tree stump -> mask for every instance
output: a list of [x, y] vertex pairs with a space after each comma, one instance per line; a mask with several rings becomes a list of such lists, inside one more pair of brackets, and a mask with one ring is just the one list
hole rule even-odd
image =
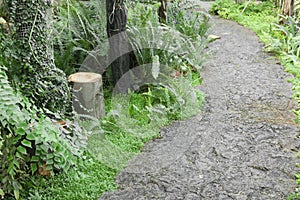
[[76, 113], [79, 114], [81, 119], [94, 118], [98, 119], [105, 116], [104, 99], [103, 93], [102, 76], [99, 74], [87, 72], [79, 72], [69, 76], [68, 80], [72, 83], [73, 104], [73, 108]]

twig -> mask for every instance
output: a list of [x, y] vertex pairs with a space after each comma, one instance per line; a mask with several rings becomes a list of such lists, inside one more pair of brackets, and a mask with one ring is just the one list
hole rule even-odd
[[248, 1], [241, 13], [242, 14], [243, 14], [245, 10], [248, 6], [251, 1], [252, 0], [248, 0]]

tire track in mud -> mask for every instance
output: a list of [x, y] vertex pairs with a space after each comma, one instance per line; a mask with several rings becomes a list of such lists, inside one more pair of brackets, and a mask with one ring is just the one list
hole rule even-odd
[[213, 56], [202, 70], [203, 84], [198, 88], [206, 94], [206, 99], [202, 113], [189, 120], [176, 122], [160, 131], [164, 138], [147, 143], [141, 154], [137, 156], [129, 162], [127, 167], [117, 176], [116, 180], [119, 185], [119, 190], [106, 193], [99, 199], [131, 200], [136, 199], [184, 199], [188, 200], [199, 199], [285, 199], [295, 188], [295, 182], [294, 175], [297, 171], [295, 165], [297, 161], [296, 153], [299, 149], [298, 128], [293, 121], [294, 116], [291, 110], [296, 108], [296, 103], [292, 98], [292, 85], [285, 81], [289, 76], [278, 62], [262, 51], [263, 46], [253, 32], [233, 22], [213, 17], [211, 33], [222, 37], [209, 45], [209, 49], [213, 52]]

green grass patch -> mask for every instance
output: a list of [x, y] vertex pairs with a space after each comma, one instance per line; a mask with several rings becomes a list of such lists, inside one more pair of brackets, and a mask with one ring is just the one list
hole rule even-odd
[[[202, 93], [194, 91], [193, 86], [201, 83], [201, 79], [193, 73], [185, 77], [177, 77], [171, 80], [171, 84], [165, 87], [162, 85], [152, 85], [140, 89], [140, 91], [130, 94], [129, 102], [124, 98], [108, 99], [107, 103], [109, 114], [104, 118], [99, 121], [89, 121], [82, 124], [86, 131], [91, 133], [88, 140], [84, 158], [79, 160], [75, 165], [68, 173], [60, 174], [50, 177], [35, 176], [27, 179], [26, 192], [21, 195], [25, 199], [62, 199], [67, 200], [80, 199], [91, 200], [99, 198], [103, 192], [118, 189], [114, 182], [114, 178], [119, 171], [123, 169], [131, 158], [140, 152], [145, 143], [154, 138], [160, 138], [159, 130], [162, 126], [167, 125], [173, 120], [184, 119], [199, 113], [204, 97]], [[105, 92], [106, 96], [109, 98], [111, 92]], [[116, 110], [121, 106], [121, 110]]]
[[248, 5], [247, 3], [243, 4], [237, 4], [232, 0], [217, 0], [213, 5], [210, 11], [211, 13], [216, 14], [223, 18], [233, 20], [251, 29], [259, 36], [260, 40], [266, 43], [271, 42], [272, 34], [273, 36], [272, 29], [272, 23], [278, 23], [279, 19], [278, 15], [279, 11], [272, 3], [268, 2], [261, 2], [258, 4], [252, 1]]
[[68, 173], [64, 174], [59, 174], [53, 177], [48, 178], [40, 177], [35, 177], [31, 179], [28, 183], [32, 183], [31, 188], [28, 193], [24, 199], [44, 200], [49, 199], [49, 200], [56, 199], [72, 200], [79, 199], [84, 199], [86, 200], [99, 198], [100, 194], [106, 191], [116, 189], [116, 185], [114, 183], [114, 178], [117, 172], [117, 171], [108, 167], [95, 159], [90, 155], [86, 155], [86, 158], [81, 162], [76, 164]]

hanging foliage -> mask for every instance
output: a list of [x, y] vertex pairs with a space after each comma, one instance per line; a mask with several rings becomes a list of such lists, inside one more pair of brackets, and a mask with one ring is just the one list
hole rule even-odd
[[46, 1], [25, 0], [21, 1], [17, 0], [10, 0], [6, 2], [9, 8], [9, 16], [8, 20], [14, 24], [14, 31], [8, 34], [4, 34], [2, 29], [0, 32], [0, 111], [0, 198], [13, 196], [19, 200], [23, 184], [25, 180], [29, 175], [38, 173], [44, 175], [48, 175], [53, 174], [55, 170], [62, 170], [66, 171], [74, 164], [76, 156], [81, 153], [81, 143], [76, 140], [84, 141], [84, 138], [79, 138], [80, 134], [73, 129], [69, 135], [64, 129], [64, 134], [56, 128], [51, 119], [44, 114], [58, 116], [62, 115], [67, 111], [69, 102], [69, 93], [68, 84], [64, 73], [55, 67], [53, 60], [53, 54], [48, 36], [48, 15], [50, 6]]
[[43, 176], [47, 171], [47, 175], [53, 174], [55, 170], [62, 170], [67, 171], [74, 163], [75, 159], [75, 155], [79, 155], [80, 152], [79, 147], [71, 147], [72, 144], [68, 140], [61, 137], [58, 129], [54, 126], [49, 118], [39, 115], [37, 110], [33, 109], [29, 102], [24, 98], [10, 86], [4, 67], [0, 65], [0, 110], [2, 111], [0, 114], [0, 196], [1, 199], [1, 193], [9, 195], [13, 194], [16, 199], [20, 199], [20, 193], [24, 181], [30, 174], [34, 174], [38, 172]]

